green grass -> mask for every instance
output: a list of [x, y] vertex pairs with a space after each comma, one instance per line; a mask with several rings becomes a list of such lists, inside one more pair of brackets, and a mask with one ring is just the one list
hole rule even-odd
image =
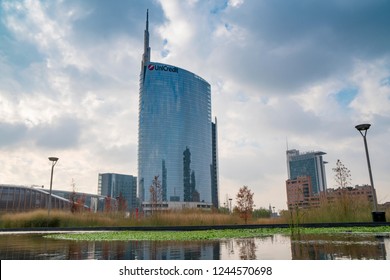
[[[290, 235], [292, 231], [288, 228], [263, 228], [259, 229], [250, 229], [218, 230], [190, 231], [130, 231], [108, 232], [76, 233], [54, 234], [46, 235], [45, 238], [62, 239], [81, 241], [129, 241], [133, 240], [144, 241], [148, 240], [159, 241], [182, 241], [205, 240], [215, 240], [237, 238], [251, 238], [279, 234]], [[390, 233], [390, 226], [383, 227], [352, 227], [330, 228], [300, 228], [300, 234], [337, 234], [346, 233], [350, 234], [365, 233]]]

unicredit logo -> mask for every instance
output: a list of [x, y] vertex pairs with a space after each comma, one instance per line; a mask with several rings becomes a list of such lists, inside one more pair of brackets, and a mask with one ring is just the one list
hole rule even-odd
[[178, 73], [178, 68], [176, 67], [172, 67], [165, 65], [155, 65], [151, 64], [147, 66], [150, 71], [156, 70], [157, 71], [165, 71]]

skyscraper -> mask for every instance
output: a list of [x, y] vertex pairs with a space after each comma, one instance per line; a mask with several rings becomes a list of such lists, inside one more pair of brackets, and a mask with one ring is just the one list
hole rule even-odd
[[212, 203], [215, 208], [218, 208], [219, 203], [218, 188], [219, 177], [218, 170], [218, 139], [217, 130], [218, 132], [217, 125], [217, 118], [215, 118], [215, 120], [212, 124], [212, 163], [211, 167], [212, 181]]
[[[150, 201], [150, 188], [156, 175], [161, 184], [163, 201], [188, 202], [203, 202], [211, 204], [215, 199], [211, 189], [217, 190], [217, 166], [216, 151], [212, 150], [218, 146], [213, 141], [213, 134], [216, 142], [216, 126], [212, 126], [211, 117], [211, 93], [210, 84], [197, 75], [184, 69], [174, 66], [150, 61], [151, 55], [149, 43], [149, 23], [147, 12], [146, 26], [144, 37], [144, 52], [141, 66], [139, 104], [138, 175], [139, 185], [138, 194], [140, 199], [145, 202]], [[213, 153], [216, 157], [213, 162]]]
[[313, 194], [318, 194], [322, 192], [326, 191], [327, 186], [326, 181], [325, 166], [326, 162], [324, 161], [322, 156], [326, 154], [326, 153], [320, 151], [300, 153], [299, 150], [292, 149], [294, 150], [287, 150], [286, 154], [287, 158], [288, 179], [295, 180], [299, 177], [304, 176], [310, 176], [312, 189]]

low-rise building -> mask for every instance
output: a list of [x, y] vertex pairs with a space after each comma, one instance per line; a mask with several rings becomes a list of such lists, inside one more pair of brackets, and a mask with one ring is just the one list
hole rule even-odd
[[357, 185], [354, 187], [338, 188], [334, 189], [330, 188], [325, 191], [318, 194], [312, 192], [311, 180], [309, 176], [302, 176], [292, 180], [287, 180], [286, 183], [287, 201], [288, 209], [292, 210], [298, 208], [302, 209], [317, 208], [324, 204], [335, 203], [343, 200], [346, 201], [355, 201], [366, 202], [372, 205], [373, 201], [373, 189], [368, 185], [363, 185], [361, 186]]
[[311, 181], [310, 176], [300, 176], [295, 179], [290, 179], [286, 181], [287, 203], [289, 209], [300, 208], [310, 208], [310, 200], [313, 195]]
[[143, 212], [147, 215], [152, 213], [156, 211], [161, 212], [174, 210], [193, 209], [198, 209], [209, 210], [213, 207], [212, 203], [198, 202], [189, 202], [171, 201], [165, 202], [159, 202], [155, 203], [151, 202], [143, 202], [142, 204], [142, 208]]
[[333, 189], [329, 189], [326, 193], [326, 198], [329, 203], [331, 203], [337, 200], [344, 199], [350, 199], [363, 201], [367, 202], [371, 204], [373, 203], [373, 190], [371, 186], [369, 185], [357, 185], [354, 187], [350, 187]]
[[[41, 209], [47, 209], [49, 204], [49, 199], [50, 195], [48, 190], [41, 188], [43, 187], [30, 186], [14, 185], [0, 184], [0, 211], [5, 212], [21, 212], [34, 210]], [[65, 210], [70, 209], [71, 205], [69, 200], [54, 194], [52, 194], [51, 199], [51, 208]]]
[[[41, 186], [34, 186], [36, 185], [28, 186], [18, 185], [0, 184], [0, 211], [5, 212], [22, 212], [48, 208], [50, 193], [48, 189], [45, 189]], [[79, 210], [85, 210], [93, 212], [104, 211], [108, 211], [107, 206], [110, 205], [110, 211], [117, 211], [117, 199], [110, 198], [108, 203], [107, 197], [94, 194], [76, 192], [59, 190], [52, 190], [51, 199], [51, 209], [67, 210], [72, 211], [75, 207]]]

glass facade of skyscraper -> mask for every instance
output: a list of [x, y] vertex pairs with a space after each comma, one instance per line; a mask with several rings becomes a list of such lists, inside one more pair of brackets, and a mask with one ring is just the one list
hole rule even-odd
[[327, 186], [326, 185], [325, 163], [322, 156], [326, 154], [320, 151], [312, 152], [301, 153], [297, 150], [293, 149], [287, 151], [287, 159], [288, 175], [288, 179], [292, 179], [294, 180], [302, 176], [310, 176], [311, 180], [313, 194], [318, 194], [321, 192], [326, 191]]
[[156, 175], [161, 183], [163, 201], [175, 201], [192, 202], [201, 201], [211, 203], [212, 165], [212, 133], [211, 110], [211, 97], [210, 86], [205, 80], [193, 73], [177, 67], [159, 63], [148, 62], [144, 65], [140, 80], [139, 121], [139, 143], [138, 160], [139, 196], [142, 201], [150, 201], [150, 187]]
[[183, 202], [183, 208], [201, 202], [201, 207], [213, 205], [218, 208], [218, 180], [217, 147], [217, 126], [211, 122], [211, 93], [210, 84], [197, 75], [184, 69], [178, 67], [150, 61], [151, 51], [149, 44], [148, 16], [147, 12], [144, 36], [144, 52], [142, 58], [140, 80], [139, 109], [138, 156], [138, 197], [143, 202], [168, 202], [177, 203]]

